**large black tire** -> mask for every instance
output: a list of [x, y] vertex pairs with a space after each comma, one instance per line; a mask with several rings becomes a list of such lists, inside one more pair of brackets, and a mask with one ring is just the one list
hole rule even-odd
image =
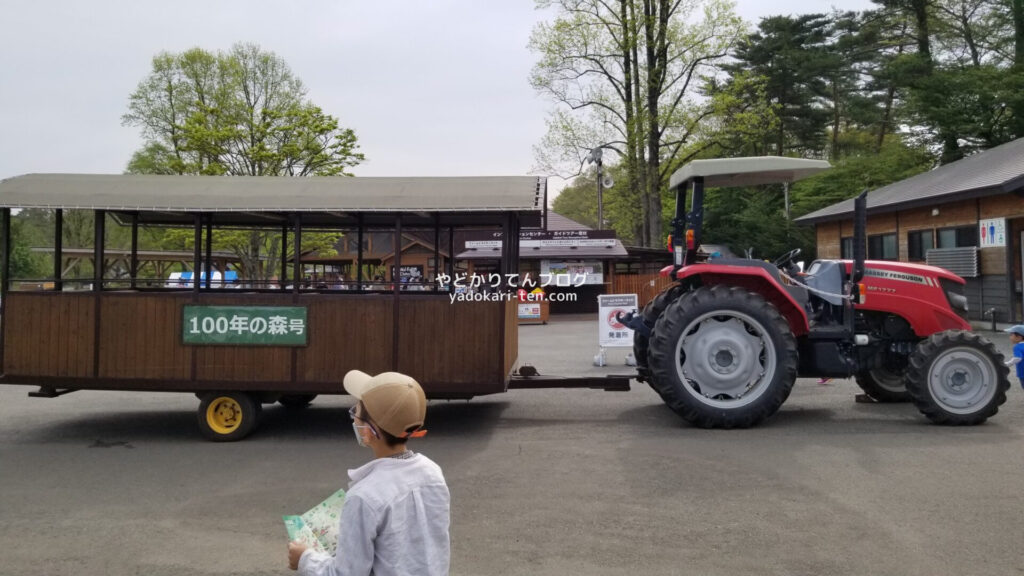
[[880, 366], [874, 369], [862, 372], [856, 374], [855, 379], [859, 387], [869, 396], [879, 403], [891, 403], [908, 402], [912, 400], [906, 388], [905, 377], [905, 371], [897, 372]]
[[995, 414], [1004, 402], [1010, 385], [1008, 368], [1003, 364], [1003, 357], [991, 342], [974, 333], [960, 330], [951, 330], [935, 334], [920, 342], [910, 359], [906, 379], [907, 390], [917, 408], [932, 422], [943, 425], [974, 425], [982, 423]]
[[658, 320], [650, 345], [649, 356], [652, 384], [672, 410], [688, 422], [703, 428], [744, 428], [752, 426], [773, 415], [789, 396], [797, 376], [798, 360], [797, 344], [788, 324], [775, 307], [759, 295], [738, 287], [714, 286], [698, 288], [683, 295], [670, 304]]
[[[677, 285], [668, 288], [657, 295], [641, 310], [641, 317], [644, 323], [653, 330], [658, 318], [672, 301], [676, 299], [682, 291], [682, 287]], [[637, 366], [640, 381], [651, 381], [648, 362], [649, 338], [638, 331], [634, 331], [633, 351]]]
[[201, 402], [197, 413], [199, 426], [202, 435], [212, 441], [224, 442], [241, 440], [249, 434], [255, 428], [262, 406], [249, 394], [242, 392], [208, 392], [200, 395]]
[[284, 395], [279, 398], [278, 402], [283, 406], [289, 409], [302, 409], [308, 407], [312, 401], [316, 398], [317, 394], [294, 394], [292, 395]]

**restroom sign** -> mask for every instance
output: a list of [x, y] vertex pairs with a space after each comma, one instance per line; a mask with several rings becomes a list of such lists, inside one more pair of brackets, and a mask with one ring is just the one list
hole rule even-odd
[[1006, 218], [995, 218], [993, 219], [985, 219], [979, 221], [979, 232], [978, 237], [980, 242], [979, 246], [983, 248], [992, 247], [1006, 247]]

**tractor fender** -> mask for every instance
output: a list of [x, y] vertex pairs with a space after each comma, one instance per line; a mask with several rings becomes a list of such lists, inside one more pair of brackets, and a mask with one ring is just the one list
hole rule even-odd
[[752, 266], [739, 266], [716, 264], [697, 264], [680, 268], [676, 274], [677, 280], [698, 279], [702, 285], [709, 286], [720, 284], [738, 286], [760, 295], [773, 304], [787, 321], [793, 334], [798, 337], [809, 333], [807, 313], [804, 309], [782, 285], [763, 268]]

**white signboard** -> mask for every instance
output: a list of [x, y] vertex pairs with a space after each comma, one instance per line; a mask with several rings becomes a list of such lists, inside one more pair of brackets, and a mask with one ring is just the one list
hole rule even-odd
[[540, 274], [550, 276], [550, 285], [565, 286], [571, 286], [603, 284], [603, 265], [601, 261], [569, 261], [541, 260]]
[[466, 249], [498, 249], [502, 248], [502, 240], [471, 240], [465, 242]]
[[620, 323], [616, 318], [618, 314], [634, 313], [638, 312], [638, 299], [636, 294], [626, 295], [598, 295], [599, 311], [599, 345], [603, 347], [633, 347], [633, 330]]
[[518, 303], [518, 318], [523, 319], [541, 319], [541, 304], [537, 302]]
[[984, 219], [979, 221], [979, 232], [978, 236], [981, 248], [994, 247], [1006, 247], [1006, 218], [995, 218], [993, 219]]
[[520, 245], [521, 248], [569, 247], [614, 247], [616, 239], [591, 239], [569, 238], [561, 238], [557, 239], [521, 240]]

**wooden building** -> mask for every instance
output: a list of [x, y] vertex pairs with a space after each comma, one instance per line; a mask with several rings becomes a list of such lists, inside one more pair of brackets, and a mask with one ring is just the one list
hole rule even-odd
[[[966, 279], [970, 318], [981, 321], [1021, 322], [1024, 305], [1022, 289], [1022, 240], [1024, 236], [1024, 138], [1014, 141], [902, 181], [870, 192], [868, 196], [867, 251], [869, 259], [926, 263], [948, 269]], [[818, 258], [851, 258], [853, 249], [853, 200], [848, 200], [801, 217], [796, 221], [816, 226]]]

